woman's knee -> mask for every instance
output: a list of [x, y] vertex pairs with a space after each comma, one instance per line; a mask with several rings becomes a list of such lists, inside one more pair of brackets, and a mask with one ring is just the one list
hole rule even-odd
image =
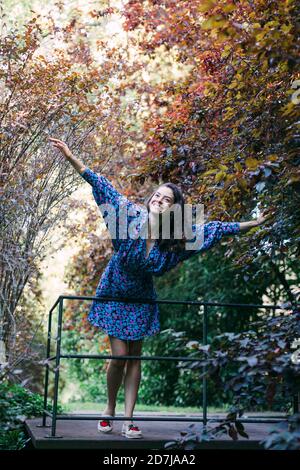
[[[130, 341], [129, 344], [129, 350], [128, 355], [131, 356], [137, 356], [137, 357], [141, 356], [142, 352], [143, 340], [136, 340], [134, 341]], [[132, 359], [128, 360], [128, 363], [132, 364], [139, 363], [140, 365], [141, 360], [139, 359]]]
[[140, 356], [142, 353], [143, 340], [137, 340], [133, 341], [130, 341], [128, 347], [129, 355], [134, 356]]
[[[127, 341], [121, 340], [121, 339], [110, 336], [109, 336], [111, 347], [111, 355], [116, 357], [120, 356], [124, 356], [128, 355], [128, 350]], [[114, 367], [123, 368], [125, 368], [124, 367], [126, 363], [126, 359], [111, 359], [111, 363]]]
[[111, 363], [112, 366], [117, 368], [120, 369], [124, 369], [126, 362], [126, 358], [125, 360], [119, 359], [111, 359], [110, 363]]

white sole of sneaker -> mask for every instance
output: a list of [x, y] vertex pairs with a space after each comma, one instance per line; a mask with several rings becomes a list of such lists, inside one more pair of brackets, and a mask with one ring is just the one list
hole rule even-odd
[[113, 429], [105, 430], [97, 429], [99, 433], [111, 433]]
[[122, 433], [121, 431], [122, 436], [126, 437], [127, 438], [140, 438], [144, 436], [141, 434], [127, 434], [126, 431], [122, 430]]

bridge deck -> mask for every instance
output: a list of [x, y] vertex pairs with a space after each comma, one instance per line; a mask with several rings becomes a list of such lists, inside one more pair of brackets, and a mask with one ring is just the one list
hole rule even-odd
[[[112, 432], [107, 434], [97, 432], [97, 415], [94, 420], [75, 420], [63, 419], [57, 420], [57, 436], [62, 436], [59, 438], [49, 438], [51, 431], [51, 427], [39, 427], [41, 424], [41, 418], [30, 419], [26, 421], [26, 427], [35, 448], [52, 449], [124, 449], [165, 449], [165, 443], [178, 440], [181, 437], [180, 432], [186, 432], [192, 429], [195, 431], [200, 429], [201, 424], [187, 421], [176, 422], [158, 421], [147, 421], [139, 420], [134, 422], [139, 425], [143, 433], [143, 437], [138, 439], [130, 439], [121, 435], [121, 428], [124, 420], [118, 420], [114, 421], [114, 428]], [[223, 436], [214, 441], [199, 443], [197, 448], [227, 448], [262, 449], [263, 447], [259, 442], [267, 436], [274, 423], [244, 423], [245, 430], [249, 436], [249, 439], [239, 436], [238, 441], [233, 441], [229, 436]], [[170, 413], [163, 415], [156, 413], [134, 413], [136, 417], [147, 416], [157, 417], [161, 416], [170, 417], [185, 417], [188, 415], [170, 414]], [[190, 414], [189, 417], [202, 417], [202, 415]], [[47, 417], [47, 425], [51, 425], [51, 419]]]

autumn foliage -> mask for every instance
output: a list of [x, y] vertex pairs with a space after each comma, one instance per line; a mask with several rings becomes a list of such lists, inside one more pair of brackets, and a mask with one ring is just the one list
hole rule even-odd
[[[56, 27], [54, 20], [47, 23], [37, 14], [21, 28], [8, 31], [3, 28], [0, 43], [1, 58], [0, 67], [0, 88], [1, 94], [0, 113], [1, 127], [0, 131], [1, 145], [0, 149], [1, 167], [1, 215], [0, 230], [1, 236], [0, 275], [1, 287], [0, 310], [0, 340], [5, 344], [7, 361], [12, 364], [18, 355], [16, 344], [21, 328], [24, 333], [21, 313], [16, 314], [16, 309], [22, 298], [25, 287], [29, 282], [33, 293], [38, 293], [36, 300], [42, 298], [38, 282], [40, 275], [40, 261], [53, 250], [61, 248], [68, 239], [68, 233], [76, 233], [76, 222], [67, 223], [67, 216], [70, 211], [85, 208], [84, 204], [69, 198], [81, 182], [74, 169], [49, 145], [48, 136], [54, 136], [65, 141], [76, 155], [80, 155], [87, 165], [93, 158], [93, 165], [103, 166], [113, 155], [117, 156], [115, 140], [121, 145], [126, 136], [117, 119], [111, 121], [109, 113], [118, 114], [119, 102], [115, 104], [107, 102], [104, 93], [115, 65], [104, 63], [102, 68], [92, 60], [88, 42], [78, 23], [71, 21], [63, 27]], [[50, 246], [49, 237], [56, 228], [61, 228], [60, 246]], [[117, 164], [123, 166], [120, 157]]]
[[[279, 274], [280, 266], [288, 256], [292, 259], [299, 255], [299, 189], [300, 183], [299, 160], [299, 72], [297, 67], [299, 54], [298, 29], [299, 4], [295, 1], [260, 0], [256, 2], [219, 0], [172, 1], [133, 1], [126, 2], [123, 13], [125, 19], [124, 28], [134, 37], [140, 52], [140, 61], [150, 60], [166, 51], [186, 73], [183, 79], [153, 82], [137, 81], [131, 83], [141, 100], [145, 92], [149, 95], [151, 113], [143, 122], [146, 150], [139, 156], [136, 180], [143, 182], [150, 174], [158, 180], [178, 182], [183, 188], [188, 202], [203, 202], [208, 220], [248, 220], [255, 208], [267, 208], [274, 211], [274, 216], [264, 227], [253, 230], [241, 239], [241, 251], [236, 250], [236, 260], [244, 266], [254, 261]], [[287, 288], [287, 297], [292, 298]]]

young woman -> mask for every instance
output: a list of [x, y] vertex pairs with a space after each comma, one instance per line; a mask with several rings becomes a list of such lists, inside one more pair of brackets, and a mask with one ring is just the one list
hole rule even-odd
[[[247, 230], [264, 222], [268, 216], [264, 214], [255, 220], [244, 222], [225, 222], [215, 221], [192, 226], [196, 234], [194, 238], [186, 238], [184, 231], [181, 239], [174, 235], [174, 217], [171, 210], [172, 205], [181, 206], [183, 215], [184, 198], [181, 191], [174, 183], [163, 183], [149, 197], [146, 202], [146, 209], [133, 203], [117, 191], [106, 177], [96, 174], [73, 155], [65, 143], [57, 139], [49, 138], [54, 147], [59, 149], [76, 170], [92, 187], [92, 193], [109, 229], [113, 233], [112, 240], [114, 254], [103, 272], [96, 291], [96, 297], [106, 296], [118, 298], [153, 299], [157, 298], [153, 283], [153, 276], [161, 276], [179, 263], [194, 255], [210, 248], [224, 236], [236, 234]], [[159, 313], [158, 304], [128, 303], [113, 301], [100, 302], [93, 300], [88, 316], [90, 323], [106, 332], [110, 341], [111, 352], [113, 356], [141, 356], [144, 337], [155, 335], [160, 331]], [[125, 420], [122, 429], [122, 434], [129, 438], [141, 438], [142, 433], [138, 426], [133, 424], [132, 418], [141, 378], [141, 361], [137, 359], [124, 360], [120, 359], [111, 359], [107, 371], [107, 388], [108, 402], [102, 416], [107, 418], [115, 416], [117, 394], [124, 376], [125, 402]], [[170, 210], [170, 239], [162, 238], [162, 214]], [[100, 432], [111, 432], [113, 428], [113, 420], [100, 420], [97, 427]], [[187, 240], [193, 242], [202, 233], [201, 245], [194, 249], [187, 249], [185, 244]], [[121, 210], [127, 213], [125, 232], [120, 230]], [[108, 223], [106, 219], [111, 211], [114, 217]], [[115, 225], [110, 222], [115, 218]], [[183, 217], [181, 223], [184, 228]]]

